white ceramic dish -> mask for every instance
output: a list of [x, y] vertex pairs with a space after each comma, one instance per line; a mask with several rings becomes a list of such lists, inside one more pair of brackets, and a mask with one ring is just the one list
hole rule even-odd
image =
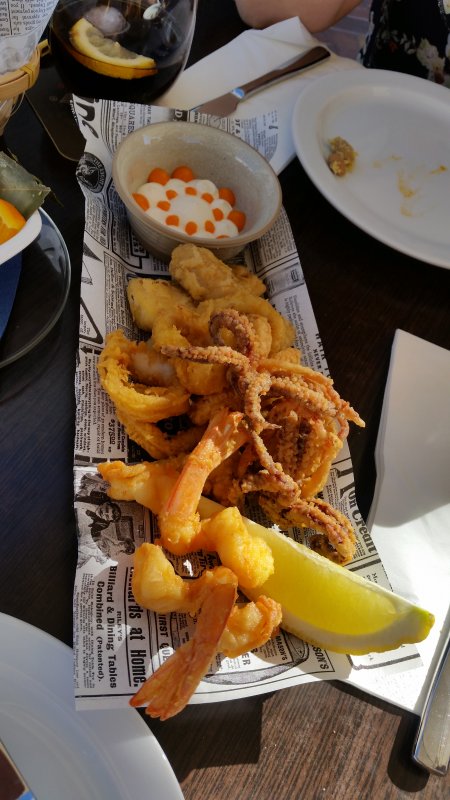
[[133, 709], [75, 712], [73, 695], [73, 657], [72, 650], [46, 633], [10, 616], [0, 613], [0, 737], [36, 796], [48, 800], [159, 800], [183, 800], [183, 795], [169, 763], [157, 741], [138, 714]]
[[[281, 207], [281, 187], [273, 169], [260, 153], [238, 137], [220, 129], [195, 123], [181, 122], [153, 123], [133, 131], [124, 138], [114, 154], [112, 171], [115, 187], [126, 208], [130, 224], [137, 237], [152, 254], [167, 261], [176, 245], [190, 242], [213, 251], [218, 258], [226, 260], [234, 257], [249, 243], [261, 237], [275, 222]], [[236, 207], [246, 214], [247, 220], [245, 227], [237, 236], [226, 239], [191, 237], [154, 220], [141, 209], [131, 196], [144, 181], [152, 168], [161, 167], [171, 173], [178, 165], [188, 165], [198, 177], [211, 179], [218, 187], [225, 186], [230, 187], [236, 195]]]
[[[299, 97], [293, 113], [292, 132], [297, 154], [307, 174], [330, 203], [352, 222], [380, 241], [410, 256], [441, 267], [450, 268], [450, 226], [448, 220], [448, 199], [450, 195], [450, 104], [447, 89], [422, 79], [389, 71], [356, 69], [324, 76], [305, 88]], [[343, 178], [335, 177], [326, 164], [327, 142], [336, 135], [345, 138], [358, 153], [354, 169]]]
[[36, 210], [30, 217], [22, 229], [10, 239], [6, 242], [0, 245], [0, 265], [12, 258], [12, 257], [25, 249], [30, 243], [36, 239], [40, 232], [42, 226], [42, 222], [39, 210]]

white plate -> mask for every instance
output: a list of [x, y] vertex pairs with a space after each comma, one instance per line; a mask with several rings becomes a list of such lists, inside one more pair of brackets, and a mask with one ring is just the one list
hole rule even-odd
[[41, 217], [37, 209], [30, 217], [21, 230], [6, 242], [0, 245], [0, 265], [12, 258], [16, 254], [23, 251], [30, 243], [36, 239], [40, 232], [42, 224]]
[[48, 800], [151, 800], [183, 800], [183, 795], [168, 761], [158, 743], [137, 712], [132, 709], [75, 712], [73, 693], [73, 657], [72, 650], [44, 632], [10, 616], [0, 613], [0, 737], [36, 796]]
[[[330, 203], [357, 226], [382, 242], [406, 254], [438, 266], [450, 268], [450, 229], [448, 211], [450, 191], [450, 106], [448, 89], [423, 79], [384, 70], [356, 69], [320, 77], [302, 91], [294, 108], [292, 133], [297, 154], [307, 174]], [[336, 177], [326, 165], [327, 141], [336, 136], [343, 136], [358, 153], [354, 169], [344, 177]]]

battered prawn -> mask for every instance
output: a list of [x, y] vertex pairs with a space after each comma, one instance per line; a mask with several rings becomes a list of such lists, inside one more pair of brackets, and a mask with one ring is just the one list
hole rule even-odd
[[217, 652], [233, 659], [266, 643], [278, 628], [281, 622], [281, 606], [269, 598], [262, 596], [255, 601], [235, 606], [237, 591], [237, 579], [233, 572], [222, 566], [204, 572], [199, 578], [188, 580], [179, 577], [160, 546], [149, 544], [142, 544], [135, 554], [132, 588], [135, 599], [143, 607], [161, 613], [176, 611], [194, 614], [201, 609], [195, 628], [193, 638], [177, 650], [145, 683], [130, 702], [133, 707], [148, 704], [146, 714], [166, 719], [182, 710], [191, 697]]
[[[214, 583], [225, 574], [223, 566], [204, 571], [198, 578], [183, 579], [175, 570], [162, 547], [144, 542], [135, 552], [132, 582], [132, 590], [137, 603], [144, 608], [159, 613], [181, 612], [193, 615], [202, 607]], [[234, 606], [226, 629], [227, 633], [221, 641], [221, 653], [234, 658], [239, 648], [242, 653], [266, 643], [281, 621], [281, 605], [269, 598], [262, 596], [256, 601]]]
[[151, 462], [143, 462], [133, 465], [128, 465], [120, 461], [105, 462], [98, 464], [97, 469], [104, 480], [108, 481], [109, 485], [107, 492], [108, 496], [115, 500], [136, 501], [151, 510], [154, 514], [158, 514], [164, 503], [169, 497], [178, 478], [184, 460], [182, 456], [177, 458]]
[[178, 713], [185, 707], [218, 651], [219, 643], [237, 596], [237, 579], [230, 570], [220, 566], [213, 576], [191, 639], [176, 650], [153, 674], [142, 686], [129, 702], [132, 707], [147, 705], [146, 714], [152, 717], [160, 717], [163, 721]]
[[275, 570], [271, 550], [262, 539], [249, 534], [238, 509], [233, 506], [221, 510], [210, 518], [202, 521], [197, 510], [207, 475], [241, 445], [246, 439], [245, 429], [239, 430], [242, 414], [232, 414], [222, 411], [214, 417], [202, 440], [190, 455], [185, 458], [180, 472], [181, 460], [141, 464], [129, 467], [119, 462], [101, 463], [98, 468], [100, 473], [110, 484], [108, 494], [114, 499], [136, 500], [157, 514], [162, 546], [172, 553], [180, 556], [199, 549], [217, 552], [222, 564], [230, 568], [237, 576], [240, 586], [244, 589], [262, 585]]
[[162, 543], [169, 551], [179, 555], [185, 554], [198, 548], [198, 535], [200, 531], [200, 519], [197, 508], [207, 477], [218, 465], [246, 442], [248, 438], [247, 430], [242, 424], [243, 415], [238, 412], [230, 413], [225, 409], [218, 412], [212, 419], [199, 443], [187, 457], [180, 475], [168, 500], [160, 511], [158, 520]]

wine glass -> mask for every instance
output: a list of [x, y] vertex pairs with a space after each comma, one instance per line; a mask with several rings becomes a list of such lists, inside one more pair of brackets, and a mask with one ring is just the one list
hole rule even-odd
[[56, 66], [67, 88], [81, 97], [100, 98], [142, 103], [150, 103], [162, 95], [173, 83], [184, 67], [189, 54], [195, 26], [197, 0], [60, 0], [53, 13], [50, 25], [50, 46]]

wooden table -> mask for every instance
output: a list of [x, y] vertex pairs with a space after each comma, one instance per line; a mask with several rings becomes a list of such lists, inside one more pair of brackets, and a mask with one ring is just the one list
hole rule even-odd
[[[83, 200], [75, 178], [75, 163], [60, 157], [26, 101], [7, 126], [3, 146], [12, 149], [24, 166], [53, 188], [57, 201], [48, 198], [44, 207], [61, 230], [72, 257], [72, 283], [68, 302], [58, 326], [30, 355], [0, 371], [1, 555], [0, 610], [45, 630], [68, 644], [72, 644], [72, 595], [77, 545], [73, 506], [74, 369], [76, 359], [83, 224]], [[338, 682], [321, 682], [241, 701], [189, 707], [172, 721], [149, 723], [171, 762], [187, 800], [317, 800], [328, 797], [339, 800], [415, 798], [419, 800], [442, 800], [450, 796], [450, 779], [431, 776], [414, 765], [410, 755], [418, 718]], [[373, 456], [394, 331], [399, 328], [450, 349], [449, 271], [411, 259], [373, 240], [337, 213], [312, 185], [296, 158], [280, 176], [285, 206], [291, 222], [326, 355], [338, 392], [352, 403], [366, 421], [366, 430], [355, 429], [350, 436], [358, 502], [363, 516], [368, 515], [376, 478]], [[227, 41], [243, 29], [231, 0], [212, 6], [205, 1], [200, 6], [197, 31], [190, 59], [194, 60]]]

